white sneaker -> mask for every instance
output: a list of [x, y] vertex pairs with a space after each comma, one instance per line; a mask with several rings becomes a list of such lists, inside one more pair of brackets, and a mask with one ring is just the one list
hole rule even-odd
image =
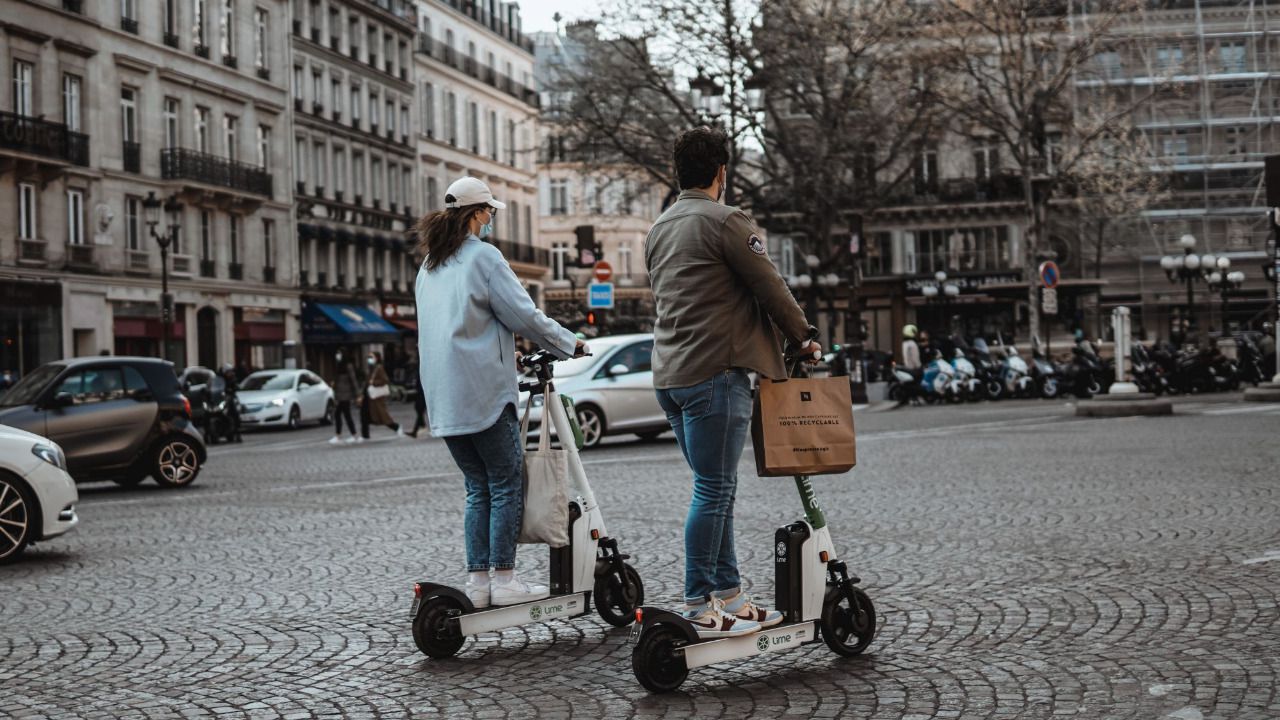
[[360, 444], [366, 441], [365, 440], [362, 436], [357, 436], [354, 441], [355, 443]]
[[492, 580], [490, 588], [491, 601], [494, 606], [504, 606], [539, 600], [549, 597], [549, 588], [544, 585], [526, 582], [513, 573], [509, 581], [501, 583], [496, 577]]
[[489, 608], [491, 597], [490, 583], [478, 584], [474, 584], [468, 580], [465, 586], [465, 593], [475, 609]]
[[402, 428], [397, 428], [396, 433], [396, 437], [398, 438], [402, 438], [406, 437], [406, 434], [404, 433]]
[[722, 603], [718, 600], [713, 600], [709, 607], [692, 617], [686, 615], [686, 619], [695, 627], [699, 637], [704, 639], [734, 637], [756, 632], [761, 629], [760, 623], [724, 611]]
[[753, 621], [758, 623], [762, 629], [780, 624], [783, 620], [783, 615], [780, 611], [764, 609], [755, 604], [749, 597], [740, 594], [729, 600], [721, 600], [724, 611], [744, 621]]
[[328, 442], [328, 444], [333, 445], [337, 445], [341, 442], [341, 438], [335, 434]]
[[354, 436], [350, 436], [344, 441], [346, 445], [347, 444], [353, 444], [357, 442], [357, 438]]

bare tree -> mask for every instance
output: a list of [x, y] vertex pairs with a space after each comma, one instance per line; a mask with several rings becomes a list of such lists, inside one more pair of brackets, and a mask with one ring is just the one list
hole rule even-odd
[[1124, 141], [1129, 119], [1143, 100], [1111, 92], [1104, 81], [1096, 92], [1080, 93], [1079, 79], [1097, 75], [1097, 58], [1122, 42], [1124, 25], [1142, 5], [1138, 0], [1113, 0], [1089, 4], [1094, 10], [1084, 15], [1073, 11], [1074, 4], [1052, 0], [940, 0], [924, 35], [947, 53], [949, 67], [956, 79], [939, 98], [953, 117], [952, 131], [1003, 147], [1021, 179], [1026, 228], [1023, 256], [1024, 277], [1027, 283], [1031, 335], [1040, 334], [1035, 264], [1046, 245], [1043, 229], [1051, 195], [1072, 188], [1079, 176], [1093, 177], [1095, 186], [1113, 166], [1100, 161], [1099, 147]]

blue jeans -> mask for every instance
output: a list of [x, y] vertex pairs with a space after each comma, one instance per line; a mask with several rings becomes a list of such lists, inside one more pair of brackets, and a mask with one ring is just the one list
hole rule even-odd
[[708, 603], [711, 597], [731, 597], [737, 594], [740, 581], [734, 549], [733, 512], [737, 482], [737, 465], [743, 450], [752, 412], [752, 397], [749, 377], [743, 369], [731, 369], [718, 373], [708, 380], [690, 387], [657, 390], [657, 399], [667, 416], [682, 452], [693, 473], [694, 483], [691, 503], [685, 525], [685, 602], [692, 607]]
[[480, 432], [445, 438], [446, 444], [454, 460], [464, 475], [466, 491], [466, 504], [464, 528], [468, 572], [512, 569], [515, 563], [516, 547], [523, 511], [523, 452], [519, 424], [514, 406], [508, 405], [493, 426]]

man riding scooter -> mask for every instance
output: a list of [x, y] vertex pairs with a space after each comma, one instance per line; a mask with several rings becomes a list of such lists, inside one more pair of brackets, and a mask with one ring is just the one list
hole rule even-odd
[[821, 347], [808, 339], [808, 321], [770, 259], [757, 229], [744, 211], [722, 204], [728, 158], [728, 138], [722, 130], [703, 126], [683, 133], [675, 142], [674, 161], [681, 193], [650, 229], [645, 244], [645, 258], [656, 302], [657, 317], [652, 365], [656, 393], [694, 477], [693, 495], [685, 526], [685, 616], [703, 638], [728, 637], [750, 633], [782, 622], [782, 613], [757, 607], [742, 589], [734, 547], [733, 517], [738, 461], [742, 453], [752, 413], [751, 371], [773, 379], [787, 378], [776, 328], [808, 356], [820, 355]]

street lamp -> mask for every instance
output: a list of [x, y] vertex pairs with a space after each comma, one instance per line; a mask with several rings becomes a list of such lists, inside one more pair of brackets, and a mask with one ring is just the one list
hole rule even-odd
[[1240, 271], [1233, 271], [1227, 272], [1230, 266], [1230, 260], [1226, 257], [1217, 257], [1216, 262], [1216, 269], [1207, 276], [1206, 281], [1209, 290], [1220, 294], [1222, 305], [1222, 324], [1221, 331], [1225, 337], [1228, 328], [1227, 315], [1229, 296], [1243, 285], [1246, 275]]
[[709, 123], [717, 120], [720, 116], [725, 86], [717, 81], [714, 76], [705, 74], [703, 68], [699, 66], [696, 77], [690, 81], [689, 85], [695, 104], [705, 120]]
[[[151, 236], [155, 240], [161, 251], [162, 284], [161, 305], [162, 333], [160, 358], [168, 360], [168, 346], [171, 335], [173, 308], [173, 299], [168, 290], [168, 250], [171, 244], [175, 244], [180, 230], [180, 218], [183, 206], [174, 194], [162, 202], [152, 190], [143, 201], [144, 217]], [[157, 227], [161, 220], [161, 211], [163, 207], [166, 226], [164, 230], [157, 232]]]
[[[1229, 259], [1216, 257], [1210, 254], [1201, 257], [1194, 252], [1196, 241], [1195, 237], [1189, 234], [1183, 234], [1177, 243], [1183, 248], [1183, 256], [1167, 255], [1161, 258], [1160, 263], [1170, 282], [1185, 284], [1187, 293], [1186, 312], [1186, 327], [1188, 334], [1194, 326], [1194, 286], [1196, 282], [1205, 280], [1217, 269], [1225, 270], [1230, 264]], [[1225, 261], [1227, 265], [1220, 265], [1219, 261]]]

